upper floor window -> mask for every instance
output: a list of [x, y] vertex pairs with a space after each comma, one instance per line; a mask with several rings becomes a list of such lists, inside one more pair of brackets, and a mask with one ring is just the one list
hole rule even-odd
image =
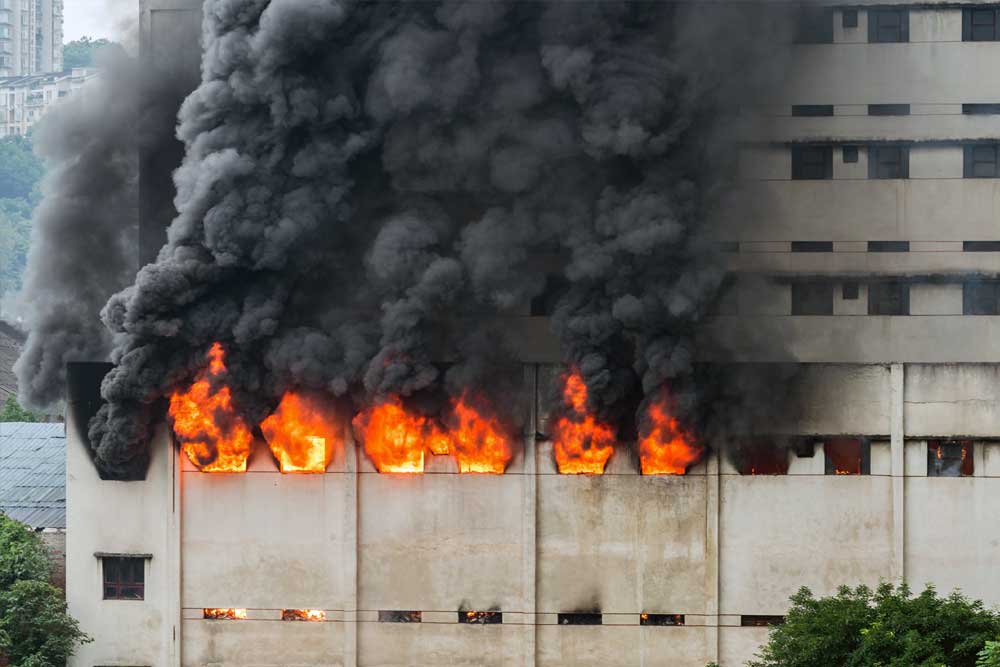
[[878, 179], [903, 179], [909, 177], [909, 150], [908, 146], [874, 145], [869, 147], [869, 178]]
[[791, 241], [791, 252], [833, 252], [833, 241]]
[[977, 8], [963, 8], [963, 41], [997, 41], [1000, 36], [998, 32], [998, 14], [1000, 8], [994, 7], [987, 7]]
[[792, 105], [792, 116], [801, 117], [815, 117], [834, 116], [834, 111], [833, 105]]
[[970, 103], [962, 105], [962, 113], [969, 115], [993, 115], [1000, 114], [1000, 104], [992, 103]]
[[963, 174], [965, 178], [997, 178], [1000, 174], [998, 167], [998, 144], [973, 144], [964, 146], [964, 167]]
[[868, 115], [873, 116], [891, 116], [910, 115], [910, 104], [870, 104], [868, 107]]
[[928, 441], [928, 477], [953, 477], [972, 476], [974, 472], [973, 445], [971, 441], [944, 442], [936, 440]]
[[812, 43], [833, 43], [833, 8], [827, 7], [801, 6], [798, 11], [795, 39], [797, 43], [807, 44]]
[[878, 43], [896, 43], [909, 41], [909, 16], [907, 8], [879, 8], [868, 10], [869, 42]]
[[867, 439], [859, 438], [830, 438], [824, 444], [825, 468], [825, 475], [870, 475], [870, 443]]
[[792, 146], [792, 178], [796, 180], [816, 180], [832, 178], [832, 146]]
[[869, 241], [867, 248], [868, 252], [909, 252], [909, 241]]
[[107, 600], [144, 600], [144, 582], [145, 556], [103, 556], [102, 560], [103, 572], [103, 598]]
[[963, 283], [963, 315], [989, 315], [994, 316], [1000, 314], [1000, 281], [975, 281]]
[[869, 283], [868, 290], [869, 301], [868, 310], [868, 315], [909, 315], [909, 284], [896, 282]]

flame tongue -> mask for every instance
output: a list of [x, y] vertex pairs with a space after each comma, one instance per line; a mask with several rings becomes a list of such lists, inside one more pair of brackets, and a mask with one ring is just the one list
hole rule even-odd
[[209, 364], [187, 391], [171, 394], [169, 412], [175, 433], [192, 463], [204, 472], [242, 472], [246, 470], [252, 437], [251, 431], [243, 420], [235, 412], [229, 387], [221, 384], [220, 379], [226, 372], [223, 347], [218, 343], [214, 343], [208, 353]]
[[460, 399], [453, 400], [452, 413], [455, 423], [454, 427], [450, 432], [452, 445], [461, 473], [481, 473], [502, 474], [512, 457], [513, 450], [510, 439], [498, 420], [473, 407], [464, 393]]
[[272, 451], [279, 462], [281, 473], [323, 473], [329, 464], [335, 450], [343, 445], [343, 427], [334, 420], [334, 407], [311, 395], [297, 392], [287, 392], [283, 397], [276, 411], [261, 423], [261, 429]]
[[684, 475], [690, 465], [700, 460], [704, 448], [695, 442], [693, 436], [682, 428], [677, 419], [670, 415], [668, 407], [668, 396], [662, 391], [660, 398], [648, 406], [639, 440], [639, 450], [642, 474], [647, 475]]
[[425, 448], [431, 443], [439, 452], [444, 446], [446, 437], [432, 420], [422, 416], [409, 413], [396, 396], [387, 401], [367, 409], [357, 415], [353, 421], [354, 428], [363, 445], [365, 451], [380, 473], [421, 473], [424, 469]]
[[562, 377], [563, 385], [564, 413], [557, 420], [553, 429], [554, 452], [559, 472], [563, 474], [603, 474], [606, 463], [614, 451], [615, 436], [611, 426], [597, 421], [587, 408], [587, 387], [581, 375], [575, 370]]

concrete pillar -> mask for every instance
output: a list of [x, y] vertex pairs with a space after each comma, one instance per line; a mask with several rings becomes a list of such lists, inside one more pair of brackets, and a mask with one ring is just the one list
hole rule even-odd
[[893, 556], [890, 570], [892, 579], [896, 581], [905, 581], [905, 492], [904, 411], [904, 364], [891, 364], [890, 373], [890, 437], [891, 453]]
[[720, 653], [720, 627], [719, 617], [721, 556], [720, 541], [720, 476], [719, 453], [711, 450], [707, 455], [705, 480], [706, 484], [705, 576], [705, 624], [709, 627], [708, 662], [718, 662]]
[[170, 468], [164, 488], [167, 496], [163, 505], [169, 509], [165, 529], [165, 557], [166, 563], [165, 598], [167, 602], [166, 617], [170, 621], [164, 624], [164, 644], [167, 648], [167, 659], [166, 664], [170, 667], [182, 667], [182, 606], [181, 599], [182, 583], [181, 512], [182, 472], [181, 458], [184, 454], [180, 448], [175, 446], [171, 431], [168, 427], [165, 439], [170, 449], [170, 455], [166, 457], [167, 464]]
[[346, 585], [347, 596], [344, 602], [343, 620], [344, 624], [344, 640], [343, 663], [344, 667], [355, 667], [358, 663], [358, 576], [359, 541], [358, 527], [359, 523], [358, 488], [359, 480], [359, 448], [354, 442], [352, 437], [348, 434], [345, 456], [345, 474], [347, 478], [343, 532], [343, 551], [341, 562], [337, 564]]
[[537, 629], [537, 509], [538, 502], [537, 491], [538, 486], [537, 481], [538, 470], [537, 461], [536, 436], [538, 425], [538, 364], [527, 367], [529, 391], [532, 399], [527, 428], [527, 435], [524, 439], [524, 465], [522, 537], [522, 579], [523, 583], [522, 600], [522, 608], [524, 612], [524, 623], [528, 625], [528, 631], [524, 632], [523, 663], [524, 667], [533, 667], [536, 663]]

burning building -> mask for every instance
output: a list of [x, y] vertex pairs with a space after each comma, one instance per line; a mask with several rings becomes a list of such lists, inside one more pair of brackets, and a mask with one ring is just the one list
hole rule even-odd
[[[150, 0], [142, 5], [143, 46], [151, 64], [206, 49], [201, 81], [180, 111], [184, 157], [171, 139], [141, 143], [139, 248], [146, 268], [104, 308], [106, 347], [114, 364], [73, 363], [69, 366], [67, 600], [94, 642], [80, 648], [73, 665], [670, 665], [735, 667], [751, 656], [801, 585], [825, 594], [845, 583], [908, 579], [1000, 602], [992, 573], [991, 479], [1000, 467], [1000, 355], [992, 342], [998, 311], [994, 191], [1000, 91], [984, 68], [1000, 45], [996, 9], [979, 5], [779, 6], [794, 29], [765, 105], [749, 98], [725, 125], [739, 139], [712, 146], [706, 165], [740, 166], [739, 178], [717, 203], [698, 166], [704, 142], [682, 140], [705, 122], [703, 78], [685, 76], [704, 46], [740, 43], [731, 32], [698, 25], [698, 2], [688, 8], [681, 34], [662, 3], [512, 3], [367, 3], [355, 14], [333, 3], [214, 3], [200, 32], [198, 2]], [[29, 363], [50, 352], [29, 340]]]

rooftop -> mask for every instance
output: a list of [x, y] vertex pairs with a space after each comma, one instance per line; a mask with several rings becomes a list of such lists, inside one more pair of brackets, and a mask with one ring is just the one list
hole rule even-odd
[[62, 529], [66, 528], [65, 459], [65, 432], [63, 423], [29, 423], [9, 422], [0, 424], [0, 511], [10, 517], [37, 529], [49, 528]]

